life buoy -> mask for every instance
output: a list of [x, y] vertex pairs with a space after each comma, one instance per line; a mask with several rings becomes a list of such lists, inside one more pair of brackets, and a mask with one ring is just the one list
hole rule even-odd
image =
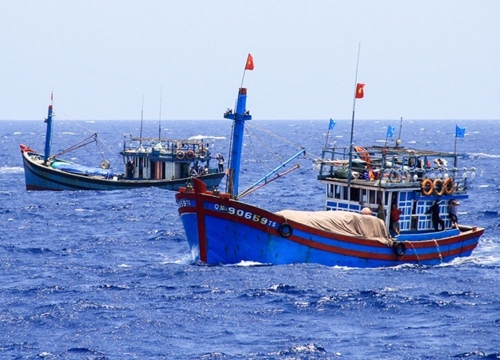
[[177, 150], [176, 157], [179, 161], [180, 160], [184, 159], [185, 155], [184, 151], [180, 150], [178, 152]]
[[454, 191], [454, 183], [452, 179], [451, 178], [447, 178], [444, 182], [443, 184], [444, 192], [447, 195], [451, 195]]
[[357, 152], [361, 159], [367, 163], [370, 163], [371, 160], [368, 151], [362, 147], [358, 146], [354, 146], [354, 150]]
[[435, 181], [434, 179], [433, 185], [434, 189], [434, 193], [439, 196], [443, 195], [444, 194], [444, 190], [443, 181], [440, 179], [436, 179]]
[[286, 223], [284, 223], [280, 225], [278, 231], [282, 237], [287, 238], [291, 236], [293, 232], [293, 228], [288, 224]]
[[402, 242], [395, 242], [393, 245], [393, 250], [395, 254], [399, 257], [400, 257], [404, 256], [406, 251], [406, 247], [404, 243]]
[[421, 184], [421, 189], [422, 193], [424, 196], [428, 196], [431, 195], [434, 190], [434, 187], [433, 182], [429, 179], [424, 179]]
[[194, 151], [190, 150], [188, 150], [186, 154], [186, 158], [189, 160], [193, 160], [195, 158], [195, 154]]

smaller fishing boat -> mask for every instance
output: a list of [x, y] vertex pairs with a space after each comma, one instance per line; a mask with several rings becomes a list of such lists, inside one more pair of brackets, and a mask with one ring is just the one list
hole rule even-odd
[[329, 266], [368, 267], [380, 267], [407, 264], [434, 265], [471, 255], [485, 229], [472, 225], [458, 225], [448, 209], [450, 205], [468, 198], [467, 187], [473, 173], [472, 169], [458, 169], [457, 154], [438, 151], [428, 151], [404, 148], [398, 143], [391, 147], [351, 146], [343, 150], [324, 146], [322, 159], [318, 161], [319, 173], [318, 180], [326, 185], [325, 211], [308, 211], [286, 210], [274, 213], [240, 201], [238, 190], [238, 176], [244, 122], [251, 119], [246, 108], [246, 88], [239, 88], [236, 111], [226, 112], [225, 117], [234, 120], [233, 135], [240, 142], [233, 142], [231, 149], [232, 158], [227, 180], [231, 185], [229, 192], [209, 191], [201, 181], [193, 180], [193, 186], [181, 188], [175, 196], [190, 249], [196, 260], [209, 264], [231, 264], [249, 261], [267, 264], [315, 263]]
[[210, 189], [218, 187], [225, 174], [217, 168], [211, 167], [212, 153], [208, 142], [202, 138], [193, 140], [176, 140], [160, 138], [149, 138], [125, 136], [123, 149], [120, 153], [123, 160], [123, 168], [118, 171], [110, 170], [110, 163], [105, 160], [101, 161], [98, 167], [89, 167], [64, 160], [58, 157], [64, 153], [97, 141], [97, 133], [57, 155], [51, 155], [51, 140], [53, 113], [53, 106], [49, 105], [48, 112], [45, 145], [45, 150], [43, 154], [35, 151], [25, 144], [20, 145], [23, 160], [27, 190], [117, 190], [150, 187], [156, 187], [168, 190], [177, 190], [195, 178], [199, 179]]

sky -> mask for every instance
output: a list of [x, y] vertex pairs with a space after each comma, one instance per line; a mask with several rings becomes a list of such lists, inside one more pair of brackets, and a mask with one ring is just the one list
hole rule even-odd
[[388, 120], [395, 119], [500, 119], [500, 99], [497, 89], [500, 83], [500, 1], [494, 0], [376, 0], [312, 0], [232, 0], [145, 0], [93, 0], [79, 1], [57, 0], [1, 0], [0, 8], [0, 120], [33, 120], [45, 118], [53, 91], [54, 111], [58, 119], [87, 120], [119, 120], [140, 119], [142, 110], [145, 120], [222, 119], [225, 109], [234, 107], [238, 89], [241, 85], [247, 54], [252, 53], [255, 65], [254, 71], [246, 71], [243, 85], [248, 88], [247, 108], [255, 119], [325, 120], [331, 118], [341, 120], [353, 117], [355, 83], [365, 83], [365, 97], [355, 102], [355, 118], [360, 119]]

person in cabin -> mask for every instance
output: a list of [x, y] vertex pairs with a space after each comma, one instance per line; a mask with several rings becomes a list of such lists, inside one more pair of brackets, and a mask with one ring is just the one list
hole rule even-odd
[[440, 210], [439, 208], [440, 200], [435, 200], [434, 204], [431, 206], [425, 214], [431, 214], [433, 224], [435, 231], [439, 231], [439, 227], [441, 227], [444, 232], [445, 228], [445, 224], [444, 221], [440, 216]]
[[132, 160], [129, 160], [127, 163], [126, 167], [127, 173], [127, 178], [129, 179], [133, 179], [135, 170], [135, 166]]
[[198, 173], [195, 167], [193, 166], [190, 171], [190, 175], [191, 177], [195, 177], [198, 176]]
[[386, 211], [381, 201], [378, 202], [377, 213], [377, 218], [381, 219], [385, 224], [386, 215]]
[[449, 201], [448, 209], [449, 211], [449, 216], [451, 220], [452, 224], [452, 228], [458, 229], [458, 205], [460, 205], [460, 204], [457, 200], [453, 199]]
[[395, 203], [392, 204], [391, 215], [391, 228], [396, 235], [400, 235], [400, 226], [399, 222], [402, 211], [398, 208], [397, 207]]
[[224, 171], [224, 158], [222, 154], [220, 153], [218, 153], [216, 157], [216, 158], [218, 161], [218, 172], [221, 173]]

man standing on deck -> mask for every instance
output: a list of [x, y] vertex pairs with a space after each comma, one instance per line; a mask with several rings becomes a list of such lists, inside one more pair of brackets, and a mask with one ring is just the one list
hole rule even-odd
[[218, 153], [216, 157], [216, 158], [218, 161], [218, 169], [219, 173], [222, 173], [224, 170], [224, 158], [222, 154], [220, 153]]
[[439, 231], [439, 227], [441, 227], [444, 232], [445, 228], [445, 224], [443, 219], [441, 219], [440, 214], [439, 203], [440, 205], [440, 200], [435, 200], [434, 204], [433, 204], [425, 214], [431, 214], [432, 216], [432, 220], [434, 227], [435, 231]]
[[400, 217], [402, 213], [401, 209], [396, 208], [398, 207], [393, 202], [390, 216], [391, 222], [391, 227], [395, 234], [398, 235], [400, 234], [400, 227], [399, 223]]

